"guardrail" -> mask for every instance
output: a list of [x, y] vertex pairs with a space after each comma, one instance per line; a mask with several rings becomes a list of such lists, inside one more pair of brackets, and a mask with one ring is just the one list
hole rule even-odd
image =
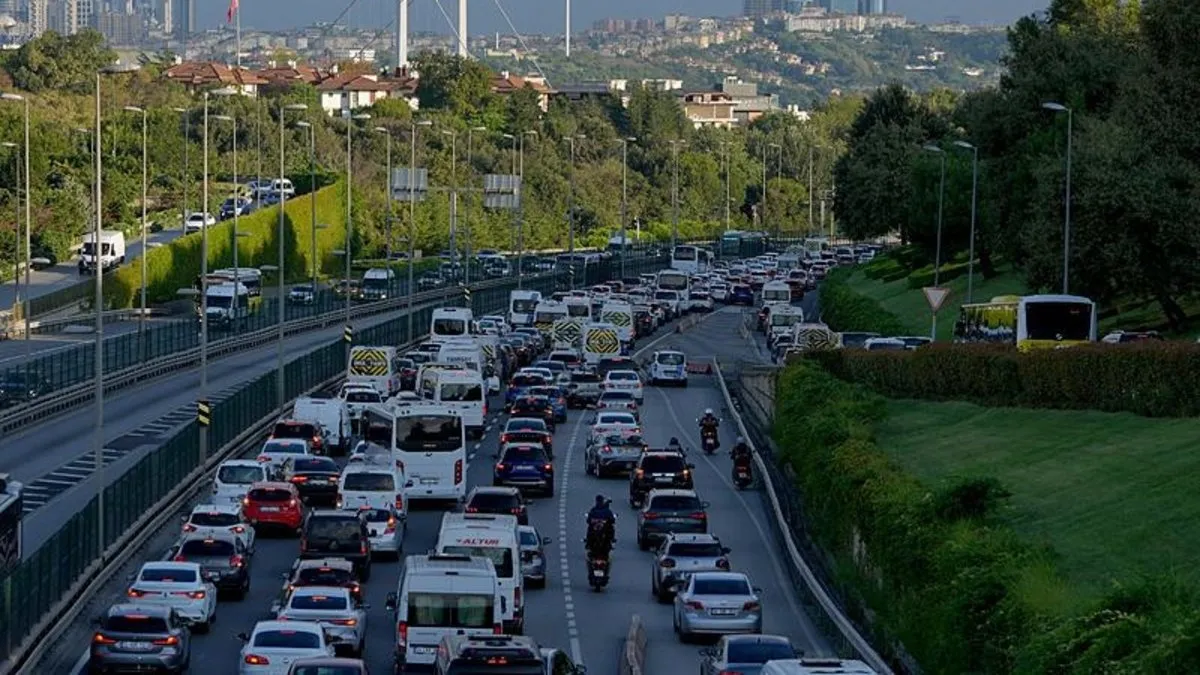
[[770, 468], [764, 462], [735, 406], [721, 370], [719, 361], [714, 358], [713, 363], [715, 374], [723, 399], [735, 422], [739, 433], [754, 449], [753, 455], [758, 474], [769, 500], [790, 564], [803, 582], [808, 593], [833, 627], [861, 660], [881, 675], [893, 675], [894, 671], [862, 635], [852, 621], [845, 615], [815, 574], [812, 567], [802, 555], [792, 535], [783, 511]]
[[[0, 435], [12, 433], [35, 422], [39, 423], [94, 400], [95, 388], [94, 378], [26, 404], [9, 410], [0, 415]], [[196, 347], [113, 373], [106, 374], [104, 380], [104, 393], [116, 392], [132, 385], [195, 366], [199, 362], [201, 349]], [[237, 338], [210, 343], [207, 348], [207, 358], [214, 358], [258, 347], [278, 339], [278, 324]], [[302, 333], [325, 328], [343, 322], [346, 316], [345, 310], [338, 310], [312, 317], [289, 321], [284, 324], [284, 338]], [[350, 308], [350, 319], [355, 320], [408, 308], [411, 300], [406, 297], [355, 305]], [[442, 289], [415, 293], [411, 299], [412, 308], [433, 301], [440, 301], [446, 296]], [[495, 279], [471, 285], [472, 294], [513, 284], [511, 279]], [[524, 278], [527, 283], [557, 279], [557, 272]]]
[[619, 675], [644, 675], [645, 661], [647, 646], [647, 637], [645, 629], [639, 615], [633, 615], [619, 663]]

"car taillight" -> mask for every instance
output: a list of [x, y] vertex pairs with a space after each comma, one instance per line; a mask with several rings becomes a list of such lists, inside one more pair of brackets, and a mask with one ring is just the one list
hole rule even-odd
[[195, 532], [197, 528], [191, 523], [188, 523], [183, 526], [183, 532]]
[[360, 544], [360, 554], [365, 555], [369, 553], [369, 542], [367, 539], [363, 539]]
[[145, 596], [145, 592], [139, 590], [137, 589], [131, 588], [127, 590], [127, 596], [133, 598], [141, 598]]
[[742, 611], [756, 611], [760, 610], [761, 606], [760, 602], [754, 601], [747, 601], [743, 606]]
[[265, 463], [270, 461], [270, 457], [265, 455], [259, 455], [256, 459], [257, 461], [261, 463]]
[[501, 462], [496, 464], [496, 470], [500, 472], [503, 472], [507, 470], [507, 467], [505, 463]]
[[289, 500], [288, 505], [290, 507], [294, 507], [298, 506], [298, 501], [294, 498], [293, 498]]
[[93, 638], [92, 642], [95, 644], [111, 645], [116, 644], [116, 640], [109, 638], [99, 633], [96, 633]]
[[153, 644], [161, 646], [173, 646], [179, 644], [179, 639], [175, 636], [168, 636], [168, 637], [160, 639], [153, 640]]
[[407, 622], [402, 621], [397, 623], [397, 646], [406, 648], [408, 635], [408, 626]]
[[390, 516], [385, 527], [385, 534], [393, 534], [395, 531], [396, 523], [396, 519]]
[[715, 564], [717, 568], [725, 570], [730, 570], [730, 562], [724, 558], [719, 558]]
[[178, 555], [174, 556], [173, 561], [178, 562], [186, 562], [186, 558], [182, 555], [180, 554], [176, 554]]
[[493, 625], [493, 633], [496, 635], [503, 635], [503, 627], [501, 623], [497, 623]]
[[308, 481], [308, 477], [304, 476], [294, 476], [290, 479], [292, 483], [303, 483]]
[[241, 534], [245, 532], [245, 527], [241, 525], [231, 527], [231, 531], [237, 534]]
[[698, 601], [692, 600], [684, 603], [686, 607], [690, 609], [702, 611], [704, 609], [704, 605]]
[[636, 477], [639, 479], [644, 478], [645, 472], [643, 471], [645, 470], [640, 468], [636, 470]]
[[402, 510], [404, 506], [404, 498], [402, 493], [396, 493], [394, 500], [394, 506], [396, 510]]
[[479, 511], [478, 507], [469, 506], [465, 508], [465, 512], [468, 513], [478, 513]]
[[202, 590], [190, 592], [186, 594], [190, 599], [204, 599], [206, 596], [206, 591]]
[[654, 520], [659, 519], [660, 515], [654, 512], [647, 512], [642, 515], [645, 520]]
[[521, 513], [522, 509], [521, 507], [515, 507], [509, 510], [514, 515], [518, 515]]
[[705, 511], [700, 511], [698, 512], [693, 512], [689, 517], [693, 519], [702, 520], [706, 520], [707, 516]]
[[608, 445], [606, 445], [601, 448], [601, 453], [604, 454], [611, 454], [612, 452], [612, 448]]
[[236, 554], [230, 557], [230, 565], [233, 567], [242, 567], [245, 563], [243, 556]]
[[244, 663], [248, 665], [269, 665], [270, 661], [267, 657], [254, 654], [247, 654], [244, 658]]
[[352, 618], [348, 619], [338, 619], [332, 620], [329, 622], [336, 625], [345, 626], [357, 626], [357, 620]]
[[553, 470], [553, 465], [549, 463], [545, 463], [542, 468], [546, 472], [552, 472]]
[[659, 562], [659, 566], [665, 569], [670, 569], [676, 567], [676, 561], [670, 558], [664, 558]]
[[242, 503], [244, 507], [247, 507], [251, 505], [251, 500], [247, 497], [242, 499]]
[[462, 483], [463, 479], [463, 460], [456, 460], [454, 467], [454, 481], [455, 485]]

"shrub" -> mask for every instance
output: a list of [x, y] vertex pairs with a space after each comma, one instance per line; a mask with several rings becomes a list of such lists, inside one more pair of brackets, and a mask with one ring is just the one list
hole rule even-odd
[[887, 311], [876, 301], [856, 292], [846, 284], [845, 278], [851, 271], [840, 269], [831, 272], [827, 278], [820, 286], [820, 305], [823, 321], [833, 329], [841, 332], [852, 331], [863, 331], [874, 332], [884, 335], [900, 335], [905, 333], [903, 326], [896, 317]]
[[[935, 273], [933, 265], [929, 265], [907, 275], [907, 284], [909, 288], [918, 289], [935, 285]], [[937, 283], [942, 284], [962, 276], [968, 272], [969, 266], [966, 262], [947, 264], [943, 263], [937, 276]]]

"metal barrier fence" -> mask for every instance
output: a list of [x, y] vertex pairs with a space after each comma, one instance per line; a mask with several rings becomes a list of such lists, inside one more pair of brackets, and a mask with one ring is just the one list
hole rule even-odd
[[[163, 445], [148, 454], [103, 490], [103, 499], [95, 497], [9, 575], [0, 584], [0, 662], [6, 661], [46, 616], [85, 575], [94, 574], [104, 563], [104, 556], [140, 518], [174, 490], [209, 458], [200, 456], [198, 425], [192, 420]], [[229, 398], [213, 406], [209, 438], [210, 452], [216, 452], [275, 409], [277, 378], [274, 369], [251, 382]], [[289, 400], [345, 371], [346, 344], [340, 339], [286, 363], [284, 376], [286, 395]], [[354, 342], [361, 344], [395, 345], [409, 342], [407, 314], [359, 331]], [[483, 289], [471, 295], [472, 310], [481, 314], [505, 309], [511, 285]], [[563, 274], [530, 279], [526, 288], [549, 292], [564, 285]], [[417, 307], [413, 320], [414, 332], [421, 336], [427, 332], [434, 306]]]

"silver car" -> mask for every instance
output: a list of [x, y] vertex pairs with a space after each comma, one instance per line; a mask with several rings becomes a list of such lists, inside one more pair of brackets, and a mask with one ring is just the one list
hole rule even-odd
[[776, 635], [747, 634], [723, 636], [714, 647], [704, 649], [700, 651], [701, 659], [700, 675], [721, 675], [725, 673], [737, 672], [743, 675], [759, 675], [764, 664], [771, 660], [792, 659], [803, 655], [793, 647], [788, 637]]
[[533, 526], [524, 525], [519, 527], [522, 572], [526, 585], [535, 588], [545, 588], [547, 581], [547, 564], [544, 549], [552, 540], [548, 537], [542, 537]]
[[339, 651], [346, 650], [353, 656], [360, 656], [365, 645], [367, 605], [357, 601], [349, 589], [342, 587], [309, 586], [294, 589], [278, 615], [277, 620], [311, 622], [319, 623], [326, 635], [326, 639]]
[[697, 635], [717, 635], [762, 633], [762, 612], [761, 589], [753, 587], [745, 574], [733, 572], [698, 572], [679, 582], [674, 602], [673, 627], [681, 642], [687, 642]]
[[372, 554], [378, 557], [386, 557], [393, 560], [399, 560], [402, 554], [407, 528], [406, 516], [396, 511], [393, 505], [384, 500], [374, 500], [369, 508], [362, 508], [358, 511], [363, 515], [367, 525], [369, 543]]
[[98, 618], [95, 632], [92, 637], [88, 661], [88, 673], [146, 670], [159, 668], [171, 672], [185, 672], [190, 662], [190, 632], [187, 627], [187, 622], [169, 607], [131, 604], [120, 604], [111, 607]]
[[693, 573], [705, 571], [730, 571], [730, 564], [727, 555], [731, 549], [722, 546], [720, 540], [712, 534], [671, 533], [667, 535], [657, 550], [652, 565], [651, 591], [662, 602], [669, 602], [673, 594], [672, 589], [682, 580]]

